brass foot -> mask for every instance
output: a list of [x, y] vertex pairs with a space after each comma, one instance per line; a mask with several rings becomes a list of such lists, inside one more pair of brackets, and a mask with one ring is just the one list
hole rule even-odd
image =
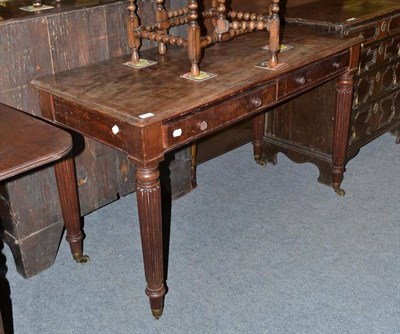
[[77, 263], [85, 264], [89, 262], [90, 261], [90, 257], [86, 255], [80, 254], [75, 254], [74, 253], [73, 258]]
[[267, 166], [267, 162], [260, 156], [259, 155], [255, 155], [254, 158], [257, 164], [258, 164], [263, 167]]
[[161, 309], [154, 309], [150, 310], [152, 311], [152, 314], [155, 319], [159, 319], [161, 316], [163, 312], [163, 311], [162, 307]]
[[340, 184], [335, 184], [334, 182], [333, 187], [333, 188], [337, 195], [341, 196], [345, 196], [345, 192], [341, 187], [340, 189]]

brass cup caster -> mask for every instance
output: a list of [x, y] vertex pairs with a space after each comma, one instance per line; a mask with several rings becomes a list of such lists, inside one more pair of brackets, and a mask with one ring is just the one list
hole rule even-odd
[[340, 189], [340, 184], [335, 184], [334, 182], [333, 187], [333, 188], [337, 195], [341, 196], [341, 197], [345, 196], [345, 192], [341, 187]]
[[84, 264], [88, 263], [90, 261], [90, 257], [87, 255], [80, 254], [77, 254], [73, 255], [73, 258], [77, 263]]
[[261, 157], [263, 156], [255, 155], [254, 158], [257, 164], [263, 167], [267, 166], [267, 162]]
[[163, 311], [162, 307], [161, 309], [153, 309], [151, 310], [152, 312], [153, 317], [157, 320], [160, 318], [163, 312]]

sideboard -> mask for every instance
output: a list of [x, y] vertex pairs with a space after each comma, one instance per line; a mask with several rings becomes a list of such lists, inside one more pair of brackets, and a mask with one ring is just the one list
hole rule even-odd
[[[354, 157], [362, 147], [384, 133], [391, 132], [396, 138], [398, 144], [400, 140], [400, 3], [395, 0], [370, 1], [354, 0], [316, 0], [306, 4], [286, 7], [286, 25], [309, 26], [323, 33], [338, 35], [344, 39], [353, 36], [361, 36], [364, 40], [361, 46], [359, 67], [355, 79], [355, 83], [350, 130], [346, 157], [347, 161]], [[264, 159], [276, 165], [278, 152], [282, 152], [292, 160], [300, 163], [309, 162], [314, 164], [318, 167], [320, 174], [318, 179], [321, 183], [331, 185], [330, 175], [332, 166], [332, 139], [335, 103], [334, 98], [335, 87], [332, 81], [279, 107], [267, 114], [264, 153]]]

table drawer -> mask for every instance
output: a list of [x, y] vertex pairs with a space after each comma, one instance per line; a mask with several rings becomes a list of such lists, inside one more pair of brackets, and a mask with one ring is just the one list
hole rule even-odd
[[349, 63], [349, 50], [339, 54], [332, 58], [326, 59], [311, 65], [307, 66], [300, 70], [282, 77], [279, 81], [278, 90], [278, 98], [280, 98], [291, 94], [295, 91], [298, 91], [324, 79], [325, 76], [333, 77], [337, 73], [348, 67]]
[[215, 105], [210, 106], [206, 108], [197, 110], [184, 116], [165, 122], [162, 126], [163, 139], [164, 147], [167, 148], [196, 138], [212, 132], [225, 125], [245, 117], [247, 115], [261, 110], [276, 101], [276, 83], [271, 84], [257, 88], [243, 95], [237, 96], [223, 101]]

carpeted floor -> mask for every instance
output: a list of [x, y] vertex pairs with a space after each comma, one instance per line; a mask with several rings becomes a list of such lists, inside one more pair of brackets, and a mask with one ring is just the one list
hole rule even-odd
[[62, 242], [55, 265], [39, 275], [27, 280], [17, 274], [8, 246], [3, 251], [7, 259], [7, 278], [10, 283], [15, 334], [126, 334], [130, 333], [201, 334], [265, 333], [278, 334], [329, 334], [400, 334], [400, 147], [390, 135], [386, 134], [362, 149], [358, 156], [348, 163], [343, 186], [347, 193], [343, 198], [337, 196], [332, 189], [317, 183], [318, 170], [311, 164], [297, 165], [282, 155], [278, 155], [278, 165], [261, 168], [252, 161], [251, 145], [247, 145], [199, 166], [198, 173], [199, 188], [173, 202], [169, 261], [168, 288], [164, 313], [159, 321], [152, 318], [144, 291], [145, 285], [137, 216], [135, 194], [129, 195], [85, 217], [85, 252], [91, 256], [91, 262], [84, 266], [75, 264], [71, 259], [66, 241]]

